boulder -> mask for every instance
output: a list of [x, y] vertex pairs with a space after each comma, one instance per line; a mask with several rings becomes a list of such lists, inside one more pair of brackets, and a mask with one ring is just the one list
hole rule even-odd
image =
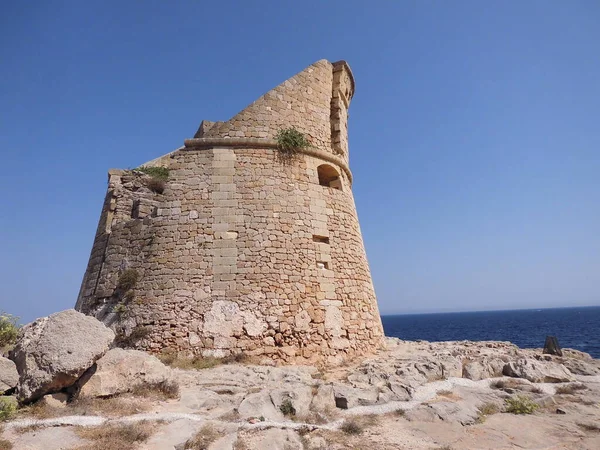
[[106, 397], [130, 392], [136, 387], [153, 386], [165, 381], [173, 381], [172, 370], [155, 357], [142, 351], [117, 348], [113, 348], [97, 361], [94, 367], [82, 378], [79, 396], [84, 397]]
[[515, 361], [510, 362], [505, 365], [503, 369], [503, 375], [526, 379], [532, 382], [537, 382], [552, 383], [573, 381], [572, 373], [562, 365], [554, 362], [533, 360], [531, 359], [522, 358]]
[[312, 397], [312, 387], [300, 384], [293, 384], [280, 389], [276, 389], [270, 392], [271, 399], [275, 407], [279, 409], [286, 400], [290, 401], [295, 411], [295, 416], [301, 418], [305, 417], [309, 414]]
[[364, 406], [378, 403], [379, 393], [376, 388], [368, 389], [360, 389], [338, 383], [333, 384], [335, 403], [338, 408], [345, 409], [352, 408], [356, 406]]
[[259, 418], [263, 417], [265, 420], [274, 421], [283, 421], [284, 417], [281, 411], [273, 403], [268, 391], [261, 391], [261, 392], [250, 394], [242, 401], [238, 409], [241, 418], [245, 419], [254, 418]]
[[94, 318], [70, 309], [39, 319], [22, 327], [19, 332], [16, 345], [12, 353], [12, 358], [19, 374], [18, 396], [21, 403], [28, 403], [37, 399], [48, 393], [53, 393], [70, 386], [107, 351], [115, 336], [113, 331]]
[[483, 358], [465, 363], [463, 367], [462, 377], [473, 380], [474, 381], [502, 376], [503, 370], [506, 363], [501, 358], [495, 358], [483, 357]]
[[336, 404], [333, 386], [330, 384], [321, 384], [317, 389], [317, 391], [313, 397], [311, 402], [310, 409], [317, 412], [326, 413], [335, 410]]
[[17, 371], [16, 366], [14, 362], [4, 357], [0, 356], [0, 394], [1, 394], [16, 387], [18, 383], [19, 379], [19, 375]]

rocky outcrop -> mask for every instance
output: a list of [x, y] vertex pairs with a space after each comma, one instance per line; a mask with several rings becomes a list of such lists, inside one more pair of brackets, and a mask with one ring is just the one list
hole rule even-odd
[[538, 361], [531, 359], [521, 358], [506, 364], [503, 369], [503, 374], [507, 376], [527, 379], [532, 382], [555, 383], [573, 381], [573, 375], [563, 365], [549, 361]]
[[135, 350], [127, 350], [119, 348], [110, 349], [81, 379], [80, 397], [106, 397], [131, 392], [135, 387], [155, 386], [159, 383], [172, 380], [172, 370], [154, 356]]
[[16, 368], [14, 362], [4, 357], [0, 356], [0, 394], [16, 387], [19, 380], [19, 375]]
[[53, 393], [70, 386], [107, 351], [115, 336], [112, 331], [96, 319], [70, 309], [37, 320], [21, 328], [12, 356], [19, 374], [18, 396], [21, 403], [27, 403], [37, 399], [47, 393]]

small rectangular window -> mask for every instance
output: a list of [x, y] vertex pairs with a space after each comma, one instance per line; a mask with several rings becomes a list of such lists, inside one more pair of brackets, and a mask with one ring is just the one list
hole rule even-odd
[[330, 243], [329, 238], [329, 237], [317, 235], [313, 235], [313, 241], [316, 242], [328, 244]]
[[317, 264], [317, 268], [322, 269], [329, 269], [329, 263], [327, 262], [322, 261], [318, 261]]

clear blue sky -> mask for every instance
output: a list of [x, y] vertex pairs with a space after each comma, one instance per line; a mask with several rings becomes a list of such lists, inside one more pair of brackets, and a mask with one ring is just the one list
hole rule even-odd
[[180, 146], [185, 138], [192, 137], [201, 119], [224, 121], [271, 88], [321, 58], [349, 61], [358, 83], [350, 114], [350, 153], [356, 203], [382, 313], [600, 305], [600, 3], [596, 1], [302, 1], [173, 2], [131, 1], [74, 1], [0, 2], [0, 148], [2, 152], [2, 194], [0, 198], [0, 308], [30, 320], [74, 305], [90, 251], [106, 187], [106, 169], [134, 167]]

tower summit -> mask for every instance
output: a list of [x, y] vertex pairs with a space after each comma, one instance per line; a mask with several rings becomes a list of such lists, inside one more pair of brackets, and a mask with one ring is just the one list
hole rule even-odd
[[[185, 146], [143, 165], [142, 170], [109, 170], [108, 188], [90, 258], [75, 308], [100, 319], [116, 331], [122, 344], [155, 352], [172, 350], [217, 357], [240, 353], [271, 358], [279, 362], [336, 363], [348, 356], [372, 353], [383, 343], [383, 331], [351, 189], [352, 175], [349, 167], [347, 126], [348, 110], [356, 86], [348, 63], [320, 60], [270, 91], [226, 122], [202, 122], [194, 138], [185, 140]], [[298, 148], [295, 158], [286, 161], [279, 157], [278, 132], [289, 129], [302, 133], [310, 145]]]

